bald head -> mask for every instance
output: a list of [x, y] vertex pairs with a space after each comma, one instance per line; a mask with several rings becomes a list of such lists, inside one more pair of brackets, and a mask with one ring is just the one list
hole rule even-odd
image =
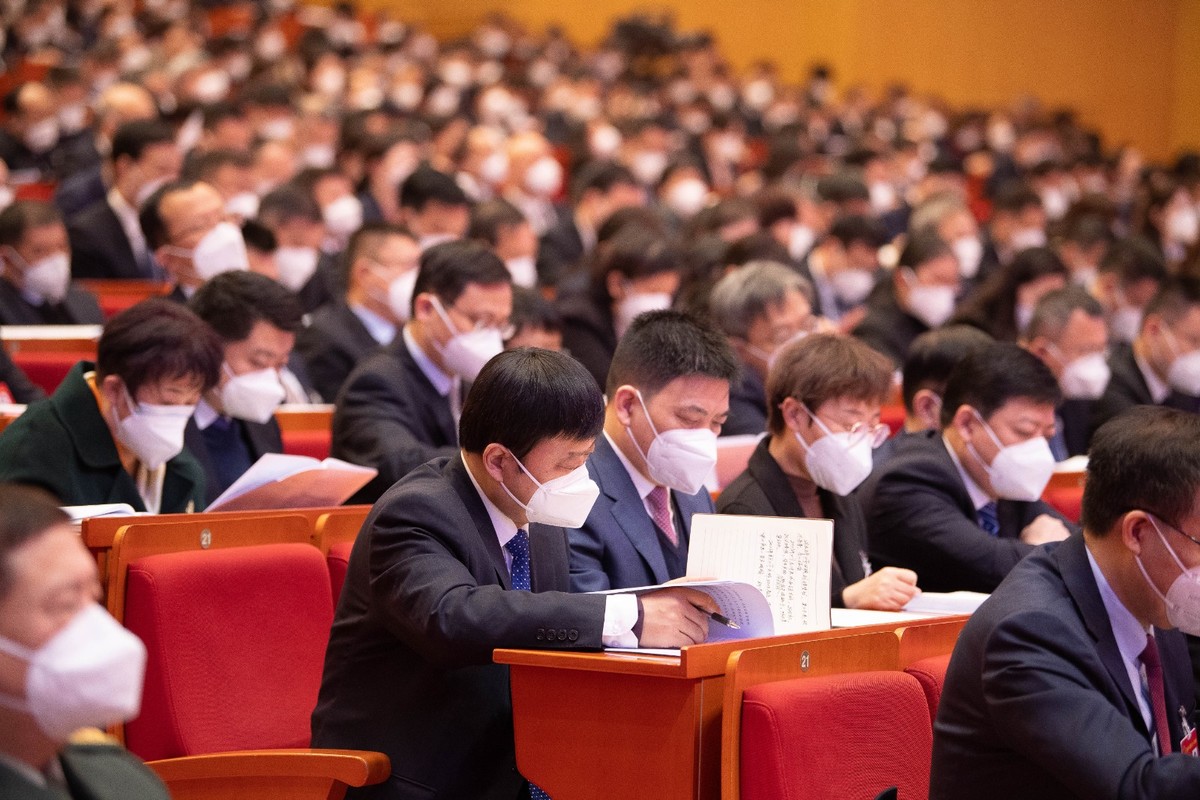
[[110, 86], [99, 97], [96, 104], [96, 115], [99, 131], [103, 137], [110, 139], [120, 126], [129, 122], [157, 118], [158, 112], [153, 97], [143, 86], [121, 81]]

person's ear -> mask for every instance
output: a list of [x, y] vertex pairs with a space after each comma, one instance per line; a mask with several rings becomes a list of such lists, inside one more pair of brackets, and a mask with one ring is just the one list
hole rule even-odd
[[1116, 527], [1115, 535], [1120, 535], [1126, 548], [1136, 556], [1141, 556], [1147, 535], [1154, 535], [1153, 526], [1148, 514], [1143, 511], [1135, 510], [1126, 513], [1122, 516]]
[[936, 428], [940, 428], [941, 401], [938, 395], [930, 389], [919, 389], [914, 395], [912, 401], [913, 413], [927, 425]]
[[118, 416], [122, 417], [132, 412], [127, 400], [122, 379], [116, 375], [106, 375], [96, 386], [108, 405], [117, 410]]
[[615, 303], [625, 298], [626, 289], [624, 276], [619, 273], [614, 271], [609, 273], [605, 279], [606, 289], [609, 296]]
[[631, 426], [632, 416], [634, 407], [639, 404], [637, 390], [632, 386], [626, 384], [617, 388], [613, 395], [612, 402], [618, 421], [625, 427]]
[[489, 443], [485, 448], [481, 457], [485, 469], [490, 477], [499, 483], [503, 483], [504, 477], [504, 463], [510, 457], [509, 450], [497, 443]]
[[422, 292], [414, 297], [412, 306], [413, 318], [425, 324], [429, 324], [434, 318], [439, 316], [434, 305], [434, 294], [427, 292]]
[[793, 397], [786, 397], [779, 406], [783, 421], [786, 427], [794, 433], [811, 426], [811, 416], [804, 411], [801, 403]]
[[958, 407], [953, 416], [951, 424], [957, 429], [964, 439], [969, 438], [978, 420], [974, 411], [969, 405], [963, 404]]

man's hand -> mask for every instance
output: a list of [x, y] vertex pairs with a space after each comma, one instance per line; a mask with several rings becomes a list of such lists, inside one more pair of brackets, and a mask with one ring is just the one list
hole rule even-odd
[[707, 636], [709, 612], [719, 613], [719, 607], [707, 594], [693, 589], [671, 588], [640, 595], [643, 615], [639, 646], [650, 648], [677, 648], [703, 642]]
[[1071, 533], [1060, 519], [1047, 514], [1041, 514], [1020, 532], [1020, 539], [1028, 544], [1037, 545], [1067, 539]]
[[916, 585], [917, 575], [911, 570], [889, 566], [880, 569], [862, 580], [848, 586], [843, 591], [842, 598], [846, 608], [898, 611], [921, 591]]

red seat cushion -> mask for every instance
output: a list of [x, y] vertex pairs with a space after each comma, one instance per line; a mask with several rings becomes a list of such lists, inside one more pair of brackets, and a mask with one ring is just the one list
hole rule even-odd
[[888, 787], [898, 787], [900, 798], [928, 797], [932, 731], [925, 697], [916, 679], [899, 671], [852, 673], [768, 683], [746, 689], [743, 700], [741, 746], [741, 797], [745, 800], [845, 800], [849, 798], [873, 798]]
[[338, 542], [331, 545], [328, 552], [327, 559], [330, 577], [333, 603], [336, 607], [345, 579], [348, 567], [348, 562], [353, 546], [353, 541], [347, 542]]
[[93, 357], [75, 352], [31, 351], [29, 352], [18, 352], [13, 355], [13, 361], [27, 375], [31, 382], [40, 387], [48, 394], [53, 394], [72, 367], [82, 359]]
[[920, 660], [906, 667], [905, 671], [916, 678], [921, 685], [927, 700], [931, 720], [935, 719], [950, 658], [950, 653]]
[[321, 460], [325, 459], [330, 455], [331, 447], [331, 432], [327, 430], [300, 430], [296, 431], [281, 431], [283, 451], [287, 454], [309, 456]]
[[1043, 495], [1044, 500], [1070, 520], [1076, 523], [1080, 521], [1083, 492], [1083, 487], [1052, 487], [1047, 488]]
[[333, 613], [328, 570], [320, 550], [307, 544], [279, 544], [155, 555], [138, 560], [128, 568], [125, 625], [145, 641], [149, 656], [141, 715], [126, 726], [127, 747], [144, 760], [244, 749], [308, 747], [310, 735], [310, 714], [315, 705]]

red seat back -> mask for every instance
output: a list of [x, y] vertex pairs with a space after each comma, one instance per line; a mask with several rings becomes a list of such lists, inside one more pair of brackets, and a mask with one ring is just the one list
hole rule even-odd
[[291, 455], [301, 455], [323, 460], [330, 456], [332, 436], [329, 430], [283, 430], [281, 433], [284, 452]]
[[308, 747], [311, 713], [316, 701], [333, 613], [328, 569], [320, 550], [308, 544], [274, 544], [160, 554], [142, 558], [129, 565], [124, 624], [145, 641], [149, 654], [141, 716], [125, 725], [127, 747], [145, 760], [245, 749]]
[[345, 579], [348, 568], [348, 562], [353, 545], [353, 541], [333, 543], [329, 548], [327, 559], [331, 585], [333, 603], [335, 608], [337, 604]]
[[916, 678], [924, 691], [928, 704], [930, 719], [935, 719], [950, 658], [949, 653], [920, 660], [906, 667], [905, 671]]
[[1081, 516], [1083, 486], [1056, 486], [1050, 485], [1043, 494], [1043, 500], [1073, 522], [1078, 523]]
[[75, 364], [82, 359], [93, 357], [75, 352], [35, 351], [20, 351], [12, 355], [14, 363], [27, 375], [31, 382], [40, 387], [48, 394], [52, 394]]
[[932, 731], [925, 697], [916, 679], [902, 672], [858, 672], [761, 684], [746, 689], [743, 700], [741, 731], [741, 800], [847, 800], [851, 798], [873, 798], [888, 787], [898, 787], [900, 798], [928, 797]]

